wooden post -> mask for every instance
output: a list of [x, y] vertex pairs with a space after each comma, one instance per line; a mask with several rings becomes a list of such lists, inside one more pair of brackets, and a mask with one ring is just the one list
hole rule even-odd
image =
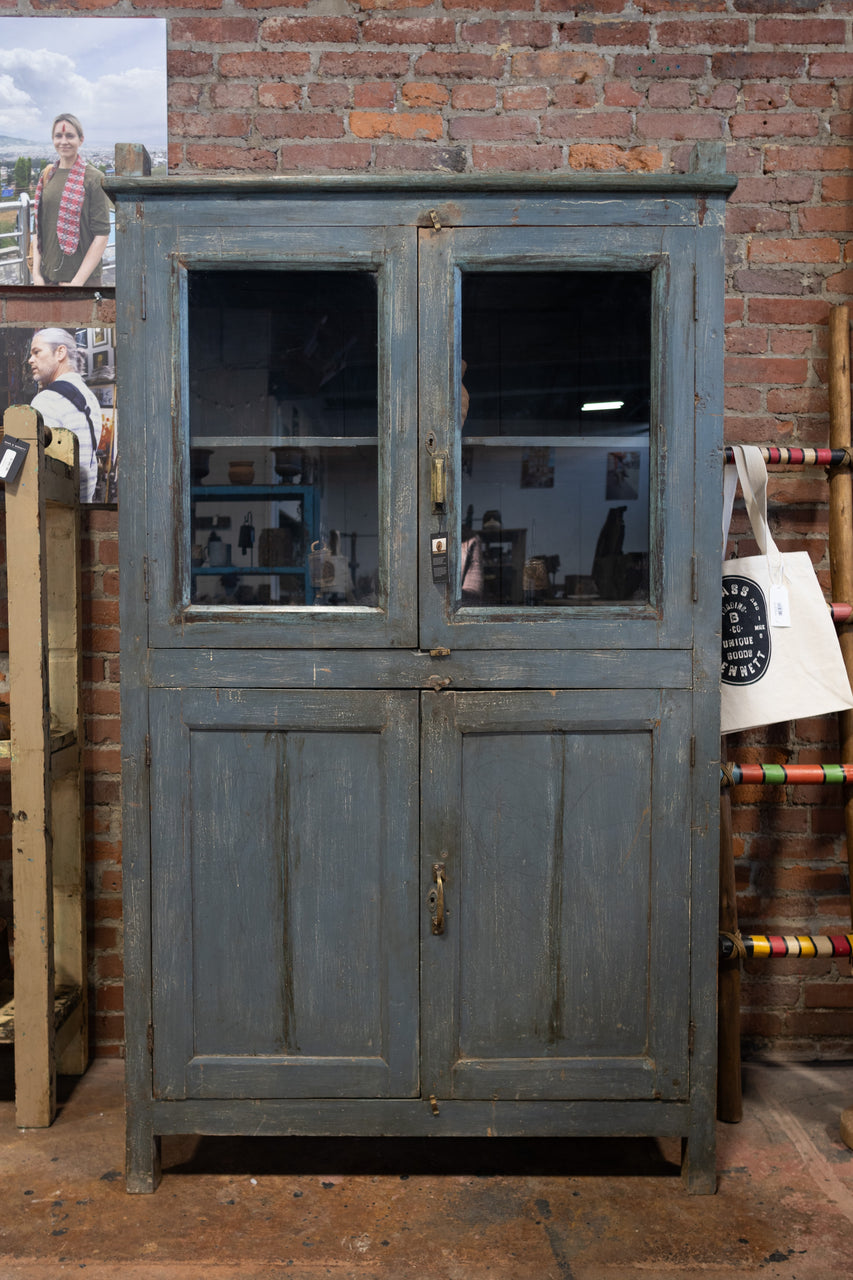
[[[829, 480], [829, 552], [832, 598], [841, 601], [853, 600], [853, 475], [850, 468], [832, 468]], [[851, 408], [849, 308], [843, 305], [832, 308], [829, 319], [829, 368], [828, 373], [830, 436], [830, 447], [850, 449], [851, 445]], [[851, 871], [851, 916], [853, 920], [853, 784], [843, 787], [848, 860]], [[853, 759], [853, 711], [841, 711], [839, 715], [840, 760]], [[838, 627], [839, 640], [848, 676], [853, 680], [853, 623], [847, 622]]]
[[[49, 695], [52, 722], [70, 739], [67, 746], [53, 754], [50, 783], [52, 824], [54, 937], [54, 964], [57, 985], [79, 991], [79, 1002], [57, 1036], [56, 1057], [59, 1074], [83, 1075], [88, 1063], [87, 960], [86, 917], [82, 687], [81, 520], [79, 500], [70, 505], [49, 504], [45, 544], [48, 603]], [[55, 430], [47, 453], [62, 460], [77, 475], [78, 444], [72, 431]]]
[[142, 144], [126, 143], [115, 143], [114, 164], [116, 175], [128, 177], [135, 176], [150, 176], [152, 167], [150, 155]]
[[[742, 1119], [742, 1093], [740, 1039], [740, 990], [741, 986], [740, 959], [736, 954], [728, 959], [720, 958], [718, 966], [718, 1059], [717, 1118], [722, 1121], [736, 1123]], [[720, 895], [719, 918], [721, 931], [737, 934], [738, 924], [733, 847], [731, 792], [725, 788], [720, 797]]]
[[[835, 468], [830, 471], [829, 490], [829, 546], [832, 597], [839, 600], [853, 600], [853, 475], [850, 468]], [[848, 306], [841, 305], [833, 308], [829, 318], [829, 368], [828, 372], [830, 431], [830, 447], [835, 448], [851, 448], [851, 432], [850, 331]], [[848, 864], [850, 877], [851, 915], [853, 920], [853, 786], [848, 784], [843, 789]], [[839, 715], [839, 739], [842, 759], [846, 760], [853, 749], [853, 711], [841, 711]], [[839, 626], [839, 640], [848, 675], [853, 682], [853, 625], [848, 622]], [[853, 1106], [842, 1112], [840, 1124], [841, 1137], [848, 1147], [853, 1148]]]
[[8, 566], [13, 874], [15, 925], [14, 1018], [16, 1122], [22, 1128], [49, 1126], [55, 1114], [57, 1071], [81, 1075], [87, 1064], [86, 956], [81, 684], [81, 597], [78, 444], [73, 432], [58, 428], [48, 449], [40, 417], [30, 406], [12, 406], [4, 415], [5, 433], [27, 443], [30, 448], [17, 479], [6, 485], [6, 533]]
[[[9, 618], [9, 674], [11, 695], [12, 849], [14, 898], [15, 1052], [16, 1123], [20, 1127], [47, 1127], [53, 1120], [56, 1104], [56, 1068], [55, 1063], [52, 862], [50, 791], [44, 784], [50, 761], [50, 731], [48, 663], [47, 584], [43, 569], [45, 505], [41, 479], [45, 469], [44, 437], [38, 415], [28, 407], [15, 406], [5, 411], [4, 432], [29, 444], [29, 452], [17, 479], [7, 487], [7, 553], [9, 599], [15, 599]], [[13, 492], [15, 519], [8, 517]]]

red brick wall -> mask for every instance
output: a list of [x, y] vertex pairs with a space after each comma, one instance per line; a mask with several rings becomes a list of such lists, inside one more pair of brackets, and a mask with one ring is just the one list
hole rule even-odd
[[[0, 0], [0, 13], [168, 17], [171, 168], [175, 171], [549, 171], [572, 169], [680, 170], [695, 139], [723, 139], [740, 185], [728, 205], [726, 431], [731, 441], [827, 443], [827, 318], [831, 306], [848, 301], [853, 275], [849, 237], [853, 206], [853, 0], [515, 0], [511, 8], [489, 0], [341, 0], [334, 15], [313, 0], [189, 0], [157, 5], [135, 0]], [[117, 547], [114, 514], [90, 513], [85, 541], [88, 819], [96, 1049], [104, 1055], [121, 1048], [120, 879], [117, 677]], [[842, 816], [838, 789], [742, 790], [735, 793], [735, 832], [741, 920], [743, 931], [846, 932], [851, 928]], [[786, 1054], [849, 1055], [853, 1052], [853, 994], [849, 963], [748, 962], [743, 986], [744, 1028], [749, 1048]], [[771, 482], [772, 520], [781, 546], [808, 550], [828, 590], [826, 485], [819, 473], [778, 473]], [[837, 760], [836, 726], [832, 717], [773, 727], [729, 742], [730, 759]], [[28, 321], [12, 301], [0, 299], [0, 321]], [[735, 535], [747, 544], [744, 521], [736, 520]]]

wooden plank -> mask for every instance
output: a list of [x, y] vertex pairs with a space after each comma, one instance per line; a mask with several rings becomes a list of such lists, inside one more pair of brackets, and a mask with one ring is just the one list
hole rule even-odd
[[141, 1113], [147, 1127], [161, 1134], [178, 1134], [360, 1136], [531, 1136], [684, 1136], [689, 1122], [689, 1108], [685, 1103], [586, 1099], [571, 1101], [506, 1101], [498, 1107], [490, 1100], [481, 1102], [440, 1100], [434, 1110], [427, 1097], [416, 1100], [378, 1099], [340, 1100], [268, 1100], [261, 1107], [254, 1101], [207, 1099], [149, 1104]]
[[[57, 984], [55, 990], [53, 1023], [56, 1031], [66, 1028], [73, 1015], [81, 1010], [83, 1003], [81, 988], [68, 984]], [[15, 1003], [14, 984], [12, 980], [3, 980], [0, 984], [0, 1043], [15, 1043]]]
[[[60, 727], [51, 734], [51, 767], [50, 772], [53, 860], [54, 958], [57, 981], [73, 985], [82, 992], [82, 1009], [74, 1034], [67, 1033], [61, 1055], [63, 1072], [82, 1075], [88, 1063], [87, 963], [84, 810], [82, 679], [82, 613], [81, 526], [77, 479], [79, 444], [73, 433], [57, 429], [49, 447], [50, 459], [63, 468], [70, 481], [63, 504], [47, 503], [45, 547], [48, 599], [49, 698], [52, 720]], [[65, 746], [58, 750], [61, 731]]]
[[[516, 650], [453, 651], [448, 655], [433, 658], [427, 650], [369, 650], [357, 652], [323, 649], [312, 651], [202, 648], [194, 651], [160, 650], [150, 652], [146, 673], [153, 687], [242, 688], [253, 684], [268, 688], [299, 688], [312, 689], [362, 687], [374, 688], [425, 687], [431, 675], [450, 678], [452, 687], [529, 688], [691, 688], [693, 663], [690, 651], [644, 651], [639, 663], [631, 650], [529, 652]], [[718, 774], [713, 775], [718, 789]]]
[[53, 1121], [56, 1105], [53, 1004], [54, 1000], [52, 858], [50, 795], [45, 783], [49, 764], [49, 739], [47, 589], [45, 570], [46, 506], [41, 486], [46, 464], [39, 416], [30, 408], [15, 405], [4, 413], [4, 431], [29, 443], [29, 453], [15, 483], [6, 486], [6, 520], [9, 614], [9, 658], [12, 771], [11, 790], [14, 911], [15, 920], [16, 1034], [15, 1042], [16, 1122], [19, 1127], [46, 1127]]

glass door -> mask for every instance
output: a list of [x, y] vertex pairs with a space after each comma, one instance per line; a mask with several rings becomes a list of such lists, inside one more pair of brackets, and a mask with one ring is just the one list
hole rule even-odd
[[[430, 384], [422, 402], [422, 490], [426, 495], [421, 588], [423, 647], [597, 648], [605, 644], [676, 648], [690, 643], [690, 559], [664, 553], [692, 535], [692, 503], [676, 499], [692, 492], [693, 409], [688, 396], [690, 381], [676, 372], [692, 366], [692, 325], [685, 309], [692, 293], [679, 278], [692, 270], [683, 229], [615, 235], [604, 230], [473, 229], [421, 231], [421, 382]], [[434, 321], [442, 298], [445, 323]]]
[[[150, 420], [176, 422], [178, 430], [152, 434], [148, 492], [156, 513], [149, 531], [151, 636], [154, 647], [275, 648], [403, 646], [416, 643], [415, 591], [416, 285], [414, 228], [276, 229], [249, 226], [234, 233], [228, 250], [211, 258], [204, 229], [184, 228], [180, 253], [152, 258], [149, 317], [159, 370], [170, 370], [171, 377], [149, 377]], [[170, 351], [168, 311], [181, 319]]]

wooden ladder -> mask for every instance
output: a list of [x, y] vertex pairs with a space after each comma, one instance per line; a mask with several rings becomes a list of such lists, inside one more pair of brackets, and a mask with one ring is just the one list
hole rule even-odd
[[[720, 1120], [737, 1123], [742, 1117], [740, 1034], [740, 959], [736, 953], [727, 958], [720, 956], [718, 974], [718, 1069], [717, 1114]], [[853, 467], [838, 465], [829, 468], [829, 553], [832, 600], [853, 604]], [[843, 305], [832, 308], [829, 319], [829, 368], [828, 372], [830, 449], [851, 451], [850, 319], [848, 307]], [[738, 927], [730, 789], [726, 787], [721, 794], [720, 829], [720, 932], [738, 936]], [[851, 916], [853, 922], [853, 784], [844, 784], [844, 808], [848, 863], [850, 870]], [[838, 712], [840, 761], [853, 763], [853, 711]], [[839, 623], [839, 640], [847, 673], [853, 685], [853, 618]], [[853, 1147], [853, 1106], [841, 1114], [841, 1133], [847, 1145]]]

